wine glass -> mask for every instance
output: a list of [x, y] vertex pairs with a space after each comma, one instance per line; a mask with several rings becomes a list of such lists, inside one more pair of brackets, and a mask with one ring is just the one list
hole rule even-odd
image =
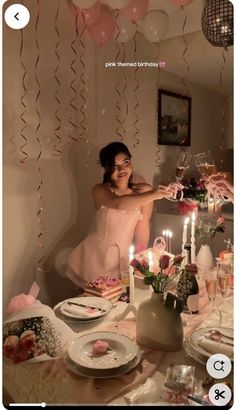
[[[189, 152], [181, 149], [178, 155], [176, 166], [176, 172], [175, 176], [176, 180], [176, 191], [174, 194], [172, 198], [168, 198], [168, 199], [173, 201], [177, 201], [177, 198], [179, 192], [180, 194], [180, 199], [181, 197], [183, 187], [181, 184], [181, 182], [184, 176], [186, 170], [189, 166], [191, 156]], [[178, 185], [179, 183], [179, 187]]]
[[189, 152], [184, 150], [181, 150], [179, 153], [176, 166], [176, 182], [180, 182], [183, 178], [184, 174], [186, 170], [189, 166], [190, 158], [191, 156]]
[[207, 151], [193, 155], [194, 160], [199, 172], [204, 179], [208, 180], [209, 176], [210, 176], [217, 173], [217, 169], [215, 163], [215, 161], [210, 151]]
[[210, 302], [211, 312], [213, 311], [213, 305], [216, 297], [217, 289], [217, 269], [213, 269], [211, 270], [206, 272], [205, 275], [205, 283], [209, 301]]

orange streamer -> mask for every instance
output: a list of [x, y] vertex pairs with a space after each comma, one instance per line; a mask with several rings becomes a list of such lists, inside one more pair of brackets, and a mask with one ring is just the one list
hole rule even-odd
[[24, 102], [27, 90], [26, 87], [25, 82], [26, 72], [26, 67], [23, 62], [22, 53], [24, 45], [23, 29], [20, 30], [21, 36], [20, 55], [20, 57], [21, 65], [23, 69], [22, 86], [24, 91], [22, 96], [21, 99], [21, 103], [23, 107], [23, 110], [20, 116], [21, 119], [24, 124], [21, 130], [20, 131], [21, 136], [24, 141], [20, 148], [21, 153], [23, 156], [20, 161], [21, 163], [25, 163], [28, 158], [28, 155], [25, 149], [26, 146], [28, 142], [28, 140], [24, 133], [25, 130], [27, 126], [27, 123], [24, 117], [27, 110], [27, 108], [25, 102]]
[[[42, 153], [42, 147], [41, 142], [39, 136], [39, 131], [41, 124], [41, 118], [39, 110], [39, 105], [38, 103], [41, 92], [41, 87], [38, 79], [37, 72], [38, 63], [40, 58], [39, 46], [38, 44], [37, 33], [39, 17], [39, 0], [37, 0], [38, 9], [37, 14], [35, 26], [35, 40], [37, 51], [37, 56], [34, 69], [35, 69], [35, 79], [37, 86], [37, 91], [35, 105], [38, 119], [38, 123], [36, 129], [36, 137], [39, 148], [39, 153], [37, 157], [37, 167], [40, 178], [40, 181], [37, 187], [37, 191], [39, 199], [39, 207], [37, 213], [37, 219], [40, 226], [40, 231], [37, 238], [39, 247], [43, 249], [43, 244], [42, 240], [44, 232], [44, 226], [42, 218], [42, 215], [44, 207], [44, 202], [43, 197], [41, 192], [43, 184], [43, 175], [42, 170], [40, 166], [40, 160]], [[37, 267], [41, 272], [45, 269], [41, 268], [41, 264], [44, 258], [42, 256], [37, 262]]]
[[[76, 14], [75, 15], [75, 36], [74, 41], [73, 39], [71, 43], [71, 47], [73, 54], [73, 59], [70, 66], [72, 73], [73, 71], [74, 77], [70, 83], [70, 87], [73, 93], [73, 95], [69, 103], [73, 110], [76, 117], [77, 118], [78, 111], [76, 102], [77, 100], [77, 90], [74, 85], [76, 81], [77, 77], [77, 67], [76, 63], [77, 53], [75, 46], [78, 41], [78, 19], [79, 13], [77, 8], [72, 4]], [[70, 132], [68, 136], [70, 140], [75, 141], [76, 141], [77, 143], [78, 139], [72, 135], [77, 133], [77, 127], [73, 120], [73, 116], [70, 116], [69, 121], [73, 128], [73, 132]]]
[[[136, 148], [138, 147], [140, 143], [140, 139], [138, 138], [139, 130], [138, 126], [139, 122], [139, 120], [138, 109], [140, 104], [137, 95], [140, 85], [137, 74], [139, 67], [137, 66], [134, 71], [134, 79], [136, 84], [134, 90], [134, 96], [135, 100], [134, 111], [135, 120], [133, 125], [135, 130], [133, 136], [134, 142], [135, 140], [133, 147]], [[134, 37], [134, 60], [137, 61], [137, 43], [136, 41], [137, 31]]]
[[58, 63], [54, 71], [54, 77], [57, 83], [57, 89], [55, 93], [54, 94], [55, 100], [57, 101], [58, 107], [55, 112], [55, 117], [59, 125], [55, 127], [54, 132], [56, 139], [57, 137], [58, 143], [54, 145], [54, 151], [53, 155], [56, 156], [61, 156], [62, 152], [61, 147], [62, 141], [60, 136], [58, 132], [60, 131], [61, 127], [61, 120], [58, 114], [61, 104], [60, 98], [58, 96], [61, 84], [59, 79], [57, 75], [60, 65], [60, 57], [58, 53], [58, 49], [60, 41], [60, 34], [57, 25], [58, 16], [59, 14], [60, 0], [58, 0], [57, 5], [57, 9], [55, 19], [55, 29], [57, 36], [57, 42], [55, 48], [55, 55], [56, 53]]

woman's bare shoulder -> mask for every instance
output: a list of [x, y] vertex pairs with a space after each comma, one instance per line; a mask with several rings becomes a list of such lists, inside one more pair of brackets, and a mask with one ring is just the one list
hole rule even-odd
[[105, 192], [109, 192], [110, 190], [108, 184], [99, 183], [95, 184], [92, 188], [92, 194], [95, 194]]
[[140, 193], [145, 192], [152, 190], [152, 186], [150, 184], [146, 183], [135, 183], [137, 184], [133, 184], [133, 189], [138, 192]]

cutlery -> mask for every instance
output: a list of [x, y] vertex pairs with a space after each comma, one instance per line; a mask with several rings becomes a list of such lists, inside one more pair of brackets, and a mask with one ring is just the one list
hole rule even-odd
[[106, 312], [106, 310], [101, 308], [87, 305], [74, 302], [72, 302], [68, 301], [67, 304], [72, 305], [76, 305], [76, 306], [88, 308], [100, 310], [98, 311], [102, 312]]
[[219, 339], [215, 339], [211, 336], [212, 337], [208, 336], [205, 335], [204, 337], [209, 340], [215, 342], [227, 345], [233, 347], [233, 344], [222, 340], [223, 339], [217, 340]]
[[186, 397], [195, 402], [202, 405], [203, 406], [209, 406], [210, 404], [208, 402], [201, 398], [195, 395], [187, 393], [186, 394], [180, 390], [183, 390], [178, 388], [177, 384], [167, 383], [164, 384], [164, 385], [171, 390], [176, 391], [181, 391], [182, 396]]
[[222, 333], [218, 330], [212, 330], [210, 333], [211, 335], [221, 337], [227, 338], [233, 340], [234, 340], [234, 337], [226, 335]]

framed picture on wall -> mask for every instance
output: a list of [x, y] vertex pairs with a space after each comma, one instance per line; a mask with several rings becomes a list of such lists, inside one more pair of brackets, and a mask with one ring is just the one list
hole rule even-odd
[[160, 89], [158, 91], [158, 145], [190, 146], [191, 136], [191, 97], [185, 96], [171, 92]]

